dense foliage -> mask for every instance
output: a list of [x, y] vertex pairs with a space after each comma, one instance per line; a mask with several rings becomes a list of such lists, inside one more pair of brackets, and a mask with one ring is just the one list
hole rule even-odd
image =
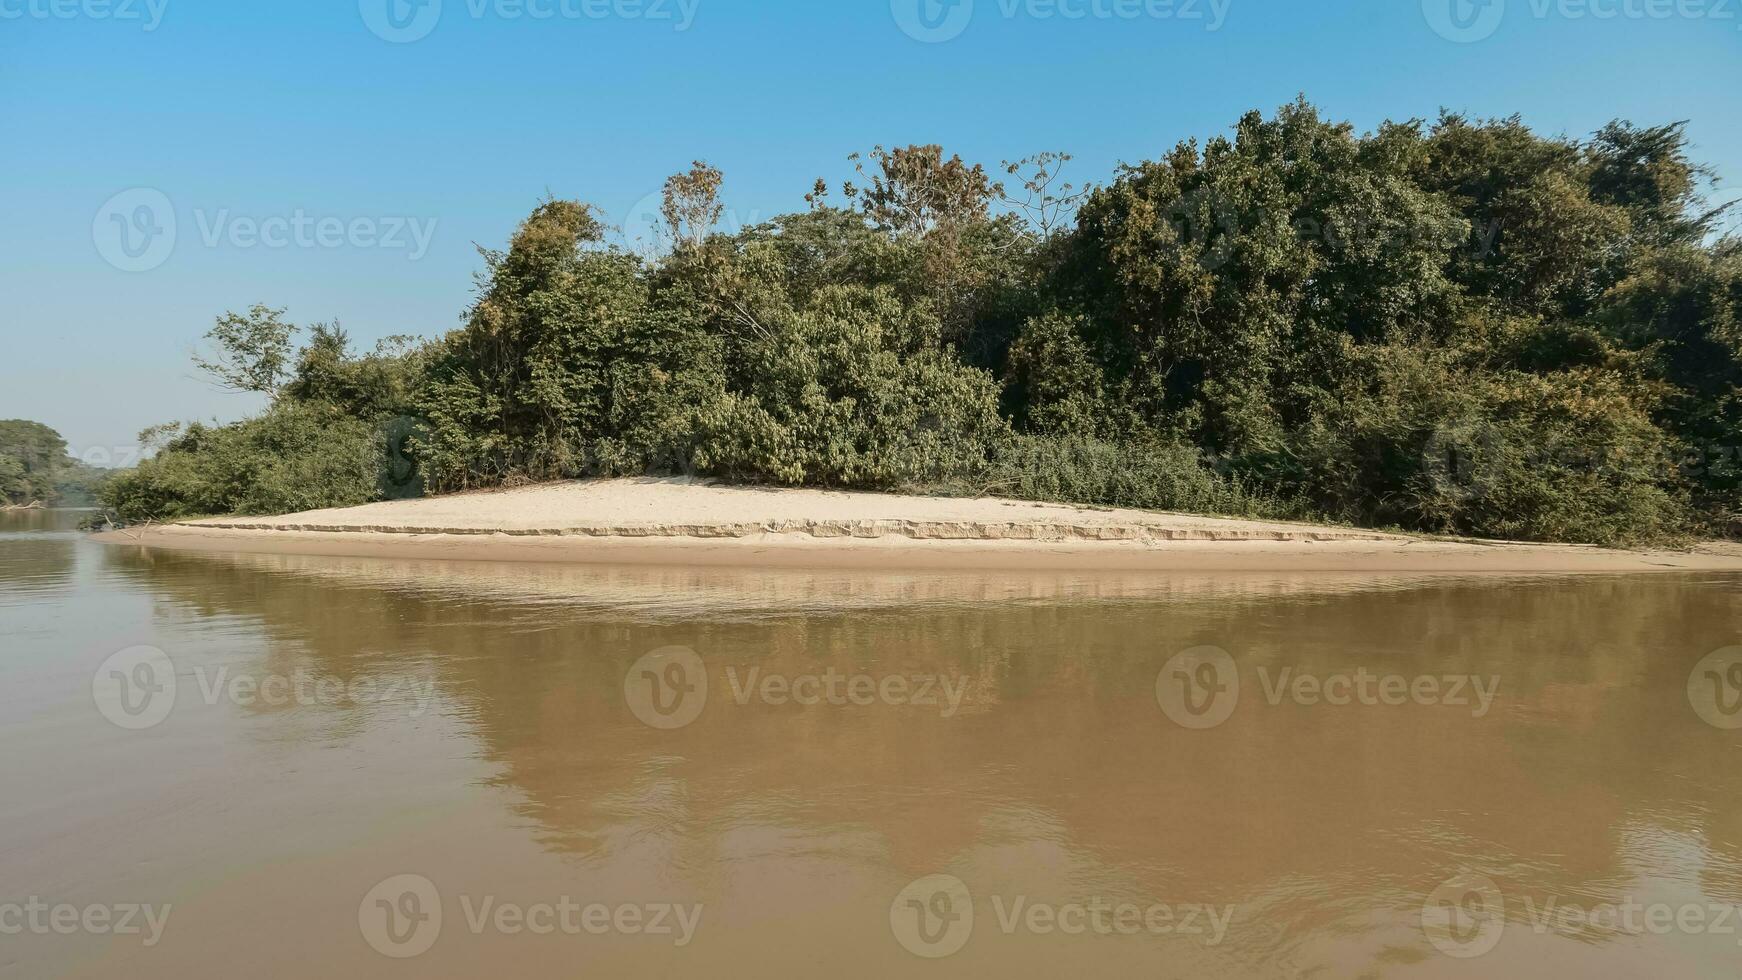
[[38, 422], [23, 420], [0, 420], [0, 506], [52, 505], [69, 506], [87, 506], [95, 503], [94, 489], [103, 477], [101, 471], [70, 455], [65, 441], [58, 432]]
[[128, 518], [347, 504], [377, 497], [606, 474], [683, 472], [772, 484], [968, 492], [1252, 515], [1301, 516], [1483, 536], [1616, 543], [1726, 530], [1742, 505], [1742, 244], [1717, 237], [1699, 191], [1711, 176], [1688, 159], [1682, 129], [1614, 123], [1584, 142], [1539, 136], [1515, 119], [1389, 123], [1363, 136], [1301, 102], [1242, 118], [1229, 136], [1182, 144], [1091, 189], [1060, 183], [1068, 155], [1049, 153], [1003, 167], [1011, 186], [933, 146], [872, 150], [838, 191], [818, 180], [808, 210], [729, 234], [713, 233], [724, 175], [702, 163], [666, 184], [669, 252], [647, 258], [604, 244], [608, 230], [584, 203], [543, 202], [501, 251], [485, 251], [478, 298], [460, 330], [422, 345], [399, 341], [359, 357], [336, 327], [318, 326], [299, 352], [278, 313], [264, 307], [220, 319], [206, 366], [225, 384], [275, 395], [267, 414], [233, 426], [178, 429], [154, 458], [110, 486], [108, 502]]

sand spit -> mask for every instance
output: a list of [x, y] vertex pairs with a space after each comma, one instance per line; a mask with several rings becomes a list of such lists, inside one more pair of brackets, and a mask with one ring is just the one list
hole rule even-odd
[[1627, 552], [1585, 547], [1457, 541], [1306, 524], [1249, 521], [1122, 509], [1087, 508], [992, 499], [968, 499], [724, 486], [684, 479], [620, 479], [564, 483], [262, 518], [224, 518], [101, 535], [105, 542], [200, 550], [369, 557], [558, 562], [1011, 569], [1038, 568], [1183, 571], [1248, 570], [1504, 573], [1742, 570], [1742, 550], [1713, 547], [1691, 552]]

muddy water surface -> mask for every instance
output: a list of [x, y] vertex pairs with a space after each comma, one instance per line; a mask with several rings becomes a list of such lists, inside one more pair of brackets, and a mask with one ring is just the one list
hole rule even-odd
[[1516, 579], [887, 574], [519, 566], [177, 554], [86, 542], [64, 514], [0, 515], [0, 975], [181, 978], [246, 970], [263, 977], [536, 976], [1735, 977], [1742, 966], [1742, 578], [1713, 575]]

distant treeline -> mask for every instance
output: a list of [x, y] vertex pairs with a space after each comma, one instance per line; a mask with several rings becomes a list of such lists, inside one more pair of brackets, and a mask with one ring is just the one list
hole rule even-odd
[[0, 506], [92, 506], [97, 503], [95, 489], [104, 476], [103, 472], [69, 455], [66, 442], [58, 432], [39, 422], [23, 420], [2, 420], [0, 424]]
[[1231, 137], [1181, 143], [1157, 160], [1123, 167], [1100, 187], [1067, 184], [1067, 154], [1046, 153], [988, 171], [928, 145], [872, 150], [838, 189], [818, 180], [807, 211], [720, 234], [722, 174], [702, 163], [666, 183], [664, 247], [647, 256], [604, 244], [609, 232], [589, 205], [556, 199], [539, 204], [502, 251], [488, 250], [465, 326], [435, 341], [394, 340], [358, 355], [336, 325], [314, 325], [299, 348], [279, 313], [264, 307], [220, 318], [205, 366], [229, 386], [273, 394], [271, 409], [237, 425], [170, 427], [148, 433], [161, 452], [108, 485], [105, 500], [126, 518], [279, 511], [589, 475], [687, 472], [755, 483], [970, 493], [1258, 516], [1292, 516], [1505, 538], [1625, 543], [1728, 530], [1742, 507], [1742, 243], [1714, 235], [1722, 211], [1702, 203], [1712, 175], [1689, 159], [1682, 127], [1613, 123], [1586, 140], [1542, 137], [1516, 119], [1388, 123], [1365, 136], [1300, 102], [1240, 119]]

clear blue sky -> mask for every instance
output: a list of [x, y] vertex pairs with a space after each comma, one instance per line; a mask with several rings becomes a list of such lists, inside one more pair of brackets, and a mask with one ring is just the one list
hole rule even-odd
[[[1117, 163], [1154, 157], [1183, 137], [1221, 134], [1248, 108], [1272, 109], [1299, 93], [1360, 128], [1453, 108], [1481, 116], [1520, 113], [1539, 130], [1583, 136], [1616, 116], [1648, 124], [1687, 118], [1698, 157], [1718, 167], [1728, 198], [1742, 179], [1742, 0], [1462, 0], [1116, 0], [697, 0], [444, 0], [386, 10], [404, 0], [0, 0], [0, 214], [1, 417], [33, 417], [59, 429], [79, 452], [129, 446], [142, 426], [173, 418], [236, 418], [257, 406], [196, 379], [187, 356], [216, 313], [260, 302], [286, 307], [297, 322], [338, 319], [361, 340], [455, 327], [471, 293], [476, 243], [499, 245], [543, 193], [589, 200], [619, 219], [697, 156], [725, 170], [730, 214], [746, 222], [795, 208], [816, 176], [843, 176], [845, 155], [878, 142], [934, 142], [986, 164], [1047, 148], [1074, 151], [1077, 177], [1105, 178]], [[137, 250], [166, 242], [161, 208], [176, 222], [173, 251]], [[282, 247], [256, 241], [255, 221]]]

